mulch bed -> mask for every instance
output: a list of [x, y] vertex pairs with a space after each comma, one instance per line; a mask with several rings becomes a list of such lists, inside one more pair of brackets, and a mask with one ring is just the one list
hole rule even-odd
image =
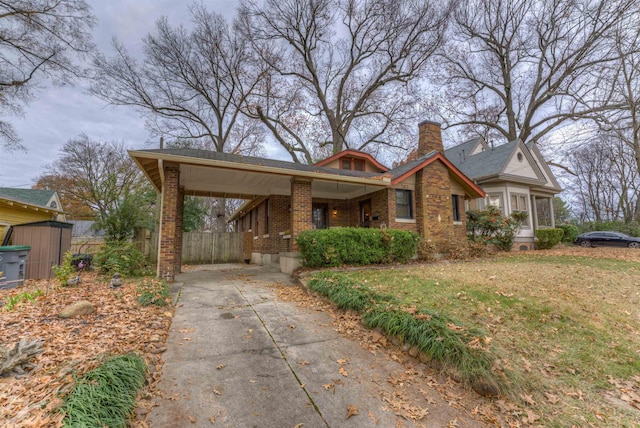
[[[80, 285], [72, 287], [62, 287], [55, 285], [55, 281], [26, 281], [26, 285], [10, 290], [0, 290], [0, 299], [4, 304], [0, 309], [1, 346], [12, 348], [22, 338], [43, 340], [45, 352], [31, 360], [36, 366], [25, 375], [0, 377], [0, 426], [17, 426], [42, 427], [62, 426], [63, 415], [55, 411], [62, 403], [62, 397], [71, 390], [75, 376], [81, 376], [98, 365], [101, 356], [136, 352], [144, 358], [149, 368], [145, 390], [140, 394], [133, 426], [145, 427], [144, 417], [152, 406], [152, 397], [157, 393], [156, 385], [160, 378], [161, 358], [173, 314], [173, 307], [140, 306], [136, 300], [136, 285], [139, 280], [124, 280], [121, 288], [113, 289], [109, 288], [109, 278], [83, 272]], [[87, 300], [95, 306], [97, 312], [76, 318], [62, 319], [57, 316], [63, 308], [78, 300]], [[8, 310], [9, 297], [40, 290], [44, 293], [33, 302], [25, 301]]]

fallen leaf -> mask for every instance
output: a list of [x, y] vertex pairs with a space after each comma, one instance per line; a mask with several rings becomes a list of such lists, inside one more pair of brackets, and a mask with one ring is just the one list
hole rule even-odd
[[353, 416], [358, 415], [359, 413], [357, 406], [353, 405], [349, 405], [347, 408], [347, 414], [346, 418], [348, 419]]
[[226, 365], [222, 363], [220, 364], [216, 367], [219, 370], [224, 369], [222, 368], [226, 367]]
[[339, 364], [343, 364], [347, 363], [348, 360], [343, 358], [342, 358], [335, 361]]
[[520, 394], [520, 397], [528, 404], [534, 406], [536, 405], [536, 403], [532, 396], [533, 395], [525, 394]]
[[548, 392], [545, 392], [544, 395], [548, 402], [552, 404], [555, 404], [559, 402], [560, 400], [560, 398], [556, 395], [552, 394]]
[[347, 377], [348, 377], [348, 374], [345, 368], [341, 367], [339, 368], [339, 372], [342, 376]]
[[213, 393], [216, 395], [221, 395], [221, 392], [219, 390], [215, 389], [214, 388]]
[[192, 423], [196, 423], [196, 418], [195, 418], [192, 416], [188, 416], [189, 421]]

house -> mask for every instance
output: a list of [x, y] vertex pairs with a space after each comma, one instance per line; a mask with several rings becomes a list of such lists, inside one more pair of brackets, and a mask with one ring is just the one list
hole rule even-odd
[[514, 247], [521, 250], [532, 249], [534, 244], [535, 231], [540, 228], [551, 228], [556, 226], [553, 214], [553, 197], [562, 190], [535, 143], [525, 144], [518, 140], [492, 147], [482, 138], [476, 138], [445, 150], [445, 156], [463, 173], [481, 187], [486, 194], [486, 197], [467, 201], [467, 209], [482, 209], [489, 205], [497, 206], [505, 216], [517, 211], [527, 212], [528, 216], [516, 238]]
[[313, 165], [186, 148], [170, 149], [130, 150], [129, 154], [161, 195], [161, 212], [159, 236], [157, 275], [171, 281], [181, 268], [182, 234], [182, 220], [185, 195], [244, 199], [248, 200], [233, 217], [237, 229], [252, 233], [252, 259], [263, 263], [279, 261], [283, 271], [291, 271], [300, 261], [295, 239], [300, 232], [314, 228], [348, 226], [397, 228], [415, 231], [425, 238], [434, 240], [465, 239], [465, 201], [483, 198], [486, 194], [443, 155], [440, 124], [427, 121], [419, 124], [418, 158], [390, 170], [367, 154], [349, 150]]
[[65, 215], [62, 209], [60, 199], [56, 191], [51, 190], [8, 188], [0, 188], [0, 243], [1, 245], [10, 227], [14, 225], [34, 222], [51, 220], [56, 221], [65, 221]]

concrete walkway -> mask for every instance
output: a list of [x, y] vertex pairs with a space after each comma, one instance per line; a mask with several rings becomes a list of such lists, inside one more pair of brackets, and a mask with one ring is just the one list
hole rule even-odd
[[[205, 266], [179, 276], [176, 280], [183, 283], [175, 316], [170, 330], [160, 386], [165, 395], [146, 418], [151, 427], [275, 427], [407, 427], [416, 426], [410, 421], [394, 414], [380, 397], [385, 392], [392, 397], [392, 388], [387, 381], [390, 375], [403, 373], [404, 369], [401, 365], [363, 350], [359, 344], [340, 337], [330, 326], [331, 320], [328, 315], [281, 301], [267, 285], [275, 283], [292, 284], [289, 276], [265, 268], [236, 265]], [[421, 426], [447, 426], [447, 422], [455, 418], [454, 410], [443, 404], [435, 419], [428, 416]], [[348, 417], [349, 407], [357, 408], [358, 414]], [[415, 405], [430, 406], [424, 401]]]

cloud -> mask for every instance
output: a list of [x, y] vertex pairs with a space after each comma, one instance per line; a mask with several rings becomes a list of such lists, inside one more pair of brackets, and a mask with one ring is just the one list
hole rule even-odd
[[[36, 95], [36, 99], [24, 107], [25, 115], [21, 118], [11, 118], [28, 152], [0, 152], [0, 186], [15, 187], [30, 187], [43, 172], [45, 164], [53, 162], [58, 156], [60, 148], [69, 140], [84, 132], [91, 138], [106, 141], [122, 141], [129, 147], [144, 148], [151, 138], [144, 126], [144, 120], [134, 108], [108, 106], [102, 101], [88, 94], [87, 83], [74, 87], [44, 87]], [[112, 0], [107, 2], [103, 0], [89, 0], [99, 22], [94, 31], [94, 43], [108, 56], [112, 36], [118, 37], [133, 55], [142, 55], [142, 38], [153, 30], [156, 21], [163, 15], [168, 16], [172, 25], [182, 24], [190, 26], [189, 3], [175, 0]], [[205, 6], [232, 19], [238, 1], [209, 0], [204, 2]]]

